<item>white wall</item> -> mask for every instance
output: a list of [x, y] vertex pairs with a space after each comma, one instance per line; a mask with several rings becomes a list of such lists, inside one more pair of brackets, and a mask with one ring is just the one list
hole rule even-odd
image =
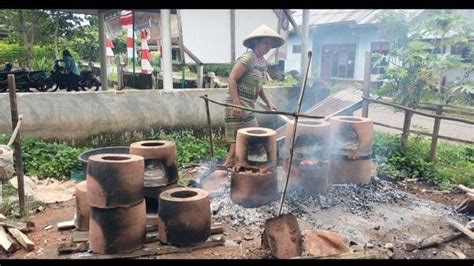
[[[184, 9], [179, 12], [181, 12], [181, 16], [183, 36], [183, 43], [196, 57], [204, 63], [231, 63], [231, 36], [230, 9], [210, 10], [201, 9], [189, 10]], [[236, 58], [243, 54], [246, 50], [242, 43], [249, 33], [262, 24], [266, 25], [277, 31], [278, 25], [278, 18], [275, 12], [271, 9], [261, 9], [253, 10], [235, 9], [235, 54]], [[275, 62], [275, 50], [271, 50], [266, 58], [271, 62]], [[192, 60], [186, 55], [186, 62], [192, 62]]]

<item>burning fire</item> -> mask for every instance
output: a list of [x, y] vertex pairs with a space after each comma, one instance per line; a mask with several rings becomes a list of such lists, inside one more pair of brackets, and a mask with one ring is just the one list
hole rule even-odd
[[244, 167], [240, 166], [237, 170], [236, 172], [252, 173], [265, 174], [269, 172], [271, 170], [267, 167], [258, 168], [254, 168]]

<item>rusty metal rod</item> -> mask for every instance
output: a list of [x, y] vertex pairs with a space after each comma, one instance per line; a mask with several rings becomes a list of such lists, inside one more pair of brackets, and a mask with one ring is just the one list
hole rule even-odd
[[[21, 142], [20, 134], [17, 134], [15, 138], [13, 143], [14, 149], [15, 167], [16, 169], [18, 190], [19, 202], [20, 213], [23, 217], [26, 213], [25, 204], [24, 174], [23, 163], [22, 157]], [[12, 124], [12, 128], [14, 131], [19, 122], [18, 111], [16, 93], [16, 87], [15, 78], [14, 74], [8, 74], [8, 82], [10, 101], [11, 114]]]
[[323, 119], [326, 117], [322, 116], [317, 116], [296, 112], [273, 111], [267, 111], [257, 110], [250, 108], [244, 107], [239, 105], [227, 104], [216, 101], [209, 98], [205, 96], [198, 96], [201, 98], [206, 99], [210, 102], [223, 106], [232, 107], [240, 109], [257, 113], [266, 114], [270, 114], [285, 115], [295, 117], [297, 116], [307, 118], [319, 119]]
[[215, 162], [214, 149], [213, 145], [212, 132], [211, 120], [210, 115], [209, 104], [208, 96], [206, 93], [205, 97], [207, 97], [203, 100], [205, 100], [207, 119], [209, 132], [209, 140], [210, 146], [211, 158], [213, 165]]
[[[279, 210], [278, 212], [278, 216], [280, 216], [282, 211], [282, 208], [284, 201], [285, 198], [290, 176], [293, 157], [293, 152], [295, 143], [297, 127], [298, 123], [298, 116], [299, 115], [295, 116], [295, 120], [292, 138], [292, 143], [290, 147], [290, 156], [288, 169], [283, 192], [280, 202]], [[308, 53], [308, 60], [307, 62], [305, 74], [302, 84], [301, 92], [299, 98], [296, 113], [299, 113], [301, 109], [302, 101], [304, 94], [309, 70], [311, 61], [312, 53], [310, 50]]]

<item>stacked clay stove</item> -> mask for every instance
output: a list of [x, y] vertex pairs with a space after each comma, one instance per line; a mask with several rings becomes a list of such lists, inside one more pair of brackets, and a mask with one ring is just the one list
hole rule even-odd
[[76, 228], [80, 231], [89, 231], [90, 207], [87, 196], [87, 181], [82, 181], [76, 185], [75, 192], [76, 208], [76, 212], [74, 216], [74, 223]]
[[331, 183], [369, 183], [372, 175], [373, 164], [371, 159], [373, 139], [373, 121], [368, 118], [348, 116], [336, 116], [330, 118], [331, 150], [331, 158], [329, 168], [329, 179]]
[[160, 195], [158, 210], [159, 215], [158, 222], [159, 240], [164, 243], [179, 246], [189, 246], [203, 243], [209, 237], [211, 228], [211, 215], [210, 208], [209, 193], [205, 190], [197, 188], [174, 188], [164, 191]]
[[146, 217], [145, 202], [143, 198], [144, 180], [144, 159], [140, 156], [128, 154], [99, 154], [89, 157], [87, 167], [87, 196], [90, 207], [89, 236], [90, 249], [95, 253], [109, 254], [128, 253], [143, 247], [145, 240], [145, 229]]
[[[328, 186], [328, 166], [330, 137], [330, 125], [328, 122], [311, 119], [302, 119], [298, 121], [296, 133], [295, 142], [293, 149], [293, 157], [290, 178], [288, 188], [291, 191], [305, 191], [309, 193], [323, 193], [327, 192]], [[292, 143], [294, 128], [294, 122], [290, 121], [287, 126], [285, 139], [285, 158], [283, 166], [286, 174], [289, 167], [289, 154]]]
[[146, 204], [147, 227], [156, 227], [158, 224], [158, 213], [159, 197], [162, 192], [170, 189], [178, 187], [177, 153], [177, 149], [175, 143], [171, 141], [157, 140], [148, 140], [132, 143], [130, 146], [130, 154], [138, 155], [143, 157], [145, 165], [144, 176], [144, 187], [143, 191]]
[[276, 171], [276, 159], [277, 155], [276, 144], [276, 133], [274, 130], [260, 127], [252, 127], [237, 130], [236, 142], [235, 163], [234, 171], [231, 174], [231, 200], [235, 203], [247, 208], [253, 208], [261, 206], [275, 200], [278, 195], [278, 181]]

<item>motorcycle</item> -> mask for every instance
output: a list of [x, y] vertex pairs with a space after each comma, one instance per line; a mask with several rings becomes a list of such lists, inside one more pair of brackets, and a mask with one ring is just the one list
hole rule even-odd
[[60, 60], [55, 60], [51, 74], [44, 82], [44, 86], [39, 90], [53, 92], [58, 90], [77, 91], [81, 90], [86, 91], [97, 91], [101, 85], [101, 82], [94, 76], [92, 71], [81, 71], [81, 75], [77, 76], [72, 74], [67, 74], [64, 67], [59, 64], [64, 61]]
[[29, 90], [29, 89], [28, 71], [24, 69], [18, 69], [12, 70], [12, 64], [8, 63], [7, 63], [4, 68], [4, 69], [0, 71], [0, 92], [6, 92], [8, 89], [8, 75], [10, 74], [14, 74], [17, 91], [22, 92], [30, 91]]

